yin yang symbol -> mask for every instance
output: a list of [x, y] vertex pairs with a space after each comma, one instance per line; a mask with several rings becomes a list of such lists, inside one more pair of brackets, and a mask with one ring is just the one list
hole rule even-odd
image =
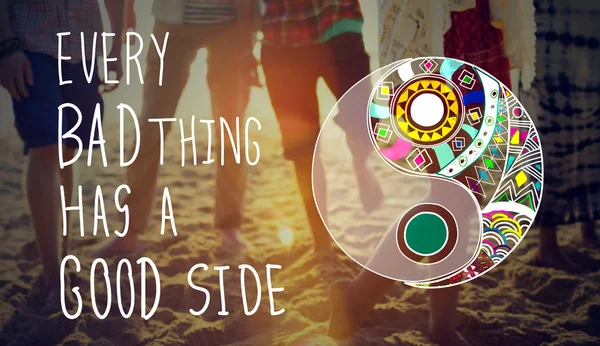
[[363, 267], [382, 276], [422, 288], [441, 288], [465, 283], [488, 272], [506, 258], [524, 238], [534, 219], [541, 201], [543, 188], [543, 164], [541, 144], [533, 122], [513, 92], [490, 74], [474, 65], [455, 59], [435, 57], [426, 57], [399, 61], [377, 70], [354, 85], [337, 103], [323, 124], [316, 146], [313, 164], [313, 190], [317, 207], [330, 234], [344, 252]]

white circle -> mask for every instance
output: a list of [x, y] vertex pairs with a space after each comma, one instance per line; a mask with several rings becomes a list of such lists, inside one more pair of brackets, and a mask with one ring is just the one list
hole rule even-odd
[[417, 96], [413, 101], [410, 108], [411, 119], [418, 125], [425, 127], [430, 127], [438, 123], [444, 115], [444, 108], [442, 99], [433, 93], [424, 93]]

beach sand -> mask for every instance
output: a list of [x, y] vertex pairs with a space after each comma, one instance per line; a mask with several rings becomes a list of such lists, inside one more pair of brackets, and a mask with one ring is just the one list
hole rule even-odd
[[[71, 253], [82, 261], [82, 272], [69, 274], [71, 284], [81, 286], [84, 306], [81, 317], [69, 321], [60, 312], [50, 316], [39, 314], [39, 303], [29, 294], [41, 269], [21, 182], [25, 163], [20, 142], [14, 129], [7, 94], [1, 93], [2, 114], [0, 136], [0, 192], [0, 298], [0, 344], [19, 345], [324, 345], [337, 344], [325, 336], [329, 314], [328, 285], [335, 280], [354, 276], [362, 268], [337, 249], [332, 256], [314, 256], [312, 242], [291, 164], [282, 159], [278, 128], [265, 89], [254, 90], [247, 114], [259, 118], [264, 128], [254, 137], [261, 147], [260, 163], [249, 169], [243, 236], [250, 246], [243, 254], [233, 254], [220, 248], [220, 235], [212, 226], [215, 166], [181, 166], [179, 132], [177, 126], [167, 140], [165, 164], [161, 169], [154, 212], [148, 230], [142, 237], [143, 251], [132, 256], [136, 295], [140, 293], [140, 267], [133, 262], [142, 255], [151, 258], [159, 268], [162, 292], [159, 308], [149, 321], [139, 318], [139, 299], [133, 316], [127, 320], [121, 317], [114, 298], [111, 313], [104, 321], [94, 315], [90, 302], [89, 275], [92, 252], [107, 241], [104, 235], [91, 236], [95, 186], [102, 185], [110, 230], [121, 227], [113, 199], [114, 190], [125, 181], [125, 169], [118, 167], [118, 103], [127, 102], [140, 111], [140, 86], [124, 86], [116, 95], [108, 95], [104, 127], [107, 144], [108, 168], [103, 168], [97, 155], [92, 167], [85, 166], [85, 156], [80, 161], [87, 234], [82, 239], [76, 226], [71, 235]], [[462, 286], [459, 304], [459, 332], [474, 345], [599, 345], [600, 338], [600, 253], [585, 249], [580, 245], [576, 226], [560, 230], [560, 243], [590, 272], [576, 275], [532, 265], [538, 241], [538, 230], [533, 229], [511, 257], [486, 275]], [[426, 334], [429, 310], [427, 290], [406, 287], [399, 283], [381, 301], [354, 337], [343, 341], [341, 345], [432, 345]], [[192, 78], [176, 115], [187, 120], [191, 115], [210, 119], [209, 98], [204, 80], [205, 66], [202, 52], [192, 70]], [[202, 308], [204, 295], [187, 287], [187, 271], [197, 263], [232, 266], [224, 277], [228, 316], [219, 316], [219, 279], [217, 271], [209, 271], [195, 277], [195, 282], [209, 289], [212, 299], [208, 311], [200, 317], [192, 316], [188, 310]], [[256, 267], [262, 282], [262, 303], [254, 316], [244, 316], [237, 266], [243, 263]], [[172, 197], [178, 235], [160, 235], [160, 198], [163, 186], [168, 186]], [[282, 265], [283, 269], [273, 271], [273, 287], [285, 287], [285, 292], [275, 293], [275, 309], [286, 308], [281, 316], [270, 316], [264, 266], [269, 263]], [[320, 82], [321, 110], [325, 117], [334, 103], [333, 97]], [[102, 311], [107, 298], [99, 269], [97, 277], [99, 305]], [[116, 260], [109, 259], [113, 296], [116, 290], [115, 277]], [[198, 137], [198, 159], [204, 159], [205, 134]], [[149, 25], [142, 23], [139, 32], [149, 32]], [[148, 280], [148, 290], [151, 297], [154, 283]], [[255, 292], [255, 287], [248, 283], [248, 292]]]
[[[235, 255], [219, 249], [220, 237], [212, 225], [214, 166], [180, 166], [180, 140], [176, 132], [167, 140], [167, 156], [158, 184], [156, 206], [149, 229], [143, 236], [144, 251], [131, 258], [132, 262], [142, 255], [152, 258], [159, 268], [162, 291], [159, 310], [148, 322], [139, 318], [139, 302], [132, 318], [125, 320], [120, 316], [114, 298], [111, 315], [105, 320], [99, 320], [91, 309], [89, 293], [89, 270], [92, 252], [105, 240], [104, 234], [94, 238], [91, 234], [95, 185], [102, 185], [109, 217], [109, 229], [119, 228], [118, 217], [112, 201], [114, 190], [124, 182], [124, 170], [118, 167], [118, 121], [106, 119], [108, 168], [81, 165], [81, 183], [84, 193], [86, 235], [82, 240], [76, 227], [71, 236], [72, 253], [82, 261], [82, 272], [71, 275], [71, 282], [79, 285], [83, 294], [84, 307], [82, 315], [74, 321], [67, 320], [60, 312], [49, 317], [40, 315], [36, 301], [30, 297], [30, 290], [41, 270], [20, 182], [24, 163], [16, 134], [8, 130], [0, 144], [4, 148], [0, 164], [2, 198], [0, 202], [0, 221], [3, 231], [0, 235], [0, 293], [2, 300], [0, 310], [0, 344], [25, 345], [33, 344], [98, 345], [123, 344], [180, 345], [245, 345], [326, 344], [332, 341], [324, 337], [329, 314], [327, 293], [328, 285], [336, 279], [351, 278], [361, 268], [338, 250], [334, 256], [316, 257], [312, 251], [311, 238], [290, 164], [281, 157], [277, 129], [272, 114], [261, 114], [263, 129], [256, 139], [260, 143], [262, 152], [260, 163], [249, 170], [246, 210], [243, 234], [250, 246], [247, 253]], [[578, 246], [577, 230], [573, 227], [561, 230], [561, 241], [568, 251], [580, 253], [578, 260], [592, 272], [582, 275], [573, 275], [560, 271], [536, 267], [531, 263], [537, 244], [537, 230], [533, 229], [512, 256], [488, 274], [463, 286], [459, 306], [459, 330], [473, 345], [592, 345], [600, 343], [600, 254]], [[354, 338], [343, 344], [372, 345], [431, 345], [426, 335], [428, 316], [428, 291], [397, 284], [373, 312]], [[219, 275], [213, 270], [202, 275], [197, 284], [210, 288], [212, 299], [209, 310], [201, 317], [193, 317], [187, 309], [200, 309], [204, 301], [201, 293], [190, 290], [187, 284], [187, 272], [195, 263], [232, 266], [225, 276], [228, 316], [218, 316]], [[242, 309], [238, 270], [233, 270], [242, 262], [256, 267], [263, 283], [263, 298], [259, 311], [253, 316], [245, 316]], [[163, 186], [169, 186], [174, 206], [178, 235], [160, 235], [160, 197]], [[283, 265], [283, 270], [273, 271], [273, 286], [286, 288], [284, 292], [275, 294], [275, 308], [286, 308], [281, 316], [269, 316], [264, 267], [268, 263]], [[293, 236], [293, 244], [283, 245], [278, 231], [289, 227]], [[104, 288], [98, 271], [100, 306], [105, 304]], [[139, 267], [134, 263], [134, 282], [139, 295]], [[113, 295], [116, 289], [114, 279], [116, 261], [110, 261]], [[259, 112], [252, 104], [248, 112]], [[148, 281], [150, 292], [154, 282]], [[255, 292], [250, 284], [247, 291]]]

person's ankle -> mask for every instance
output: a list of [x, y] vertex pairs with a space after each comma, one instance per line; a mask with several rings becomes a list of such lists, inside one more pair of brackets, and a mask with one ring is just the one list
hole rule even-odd
[[128, 232], [128, 233], [126, 236], [119, 238], [121, 242], [127, 244], [131, 245], [132, 244], [136, 244], [138, 240], [138, 236], [137, 232]]
[[443, 321], [439, 321], [429, 320], [429, 330], [430, 338], [435, 342], [439, 342], [443, 340], [449, 336], [457, 333], [456, 324], [452, 321], [445, 320]]
[[596, 232], [596, 227], [594, 222], [586, 222], [581, 224], [580, 229], [581, 234], [584, 239], [584, 240], [588, 240], [597, 241], [598, 239]]
[[44, 293], [45, 294], [49, 294], [48, 293], [60, 290], [60, 274], [58, 271], [55, 273], [44, 274], [42, 284], [43, 282], [42, 289]]
[[130, 231], [123, 237], [118, 237], [113, 239], [109, 242], [94, 252], [94, 257], [103, 257], [107, 256], [112, 257], [112, 256], [129, 254], [139, 250], [138, 245], [138, 233]]
[[243, 239], [240, 233], [238, 228], [232, 227], [227, 228], [221, 228], [220, 230], [222, 237], [222, 248], [231, 251], [236, 252], [236, 253], [248, 247], [248, 243]]
[[360, 326], [367, 316], [361, 312], [361, 308], [357, 306], [361, 299], [355, 299], [353, 283], [351, 280], [339, 280], [332, 283], [329, 288], [330, 318], [327, 335], [335, 339], [343, 339], [352, 336]]
[[356, 173], [362, 173], [368, 170], [366, 162], [367, 161], [366, 158], [356, 157], [353, 160], [353, 167]]
[[441, 320], [430, 319], [429, 322], [429, 327], [430, 331], [434, 331], [442, 333], [451, 332], [457, 331], [456, 330], [456, 326], [454, 321], [452, 320], [447, 319]]
[[548, 257], [555, 256], [561, 252], [560, 246], [556, 243], [550, 242], [540, 242], [540, 244], [538, 248], [538, 256], [543, 258]]
[[457, 330], [453, 322], [449, 324], [432, 323], [430, 321], [429, 333], [429, 337], [433, 342], [442, 346], [466, 346], [470, 345], [468, 341], [463, 338]]
[[233, 236], [239, 233], [239, 227], [218, 227], [219, 231], [223, 234], [227, 236]]
[[331, 246], [332, 245], [328, 244], [315, 243], [314, 248], [315, 253], [320, 254], [327, 253], [331, 251]]

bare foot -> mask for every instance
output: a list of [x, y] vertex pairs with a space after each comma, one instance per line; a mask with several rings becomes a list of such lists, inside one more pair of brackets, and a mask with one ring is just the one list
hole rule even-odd
[[351, 336], [356, 332], [360, 325], [366, 318], [370, 310], [363, 311], [357, 304], [361, 302], [360, 298], [356, 299], [352, 293], [351, 284], [351, 280], [340, 280], [331, 284], [329, 290], [330, 312], [329, 328], [327, 335], [335, 339], [343, 339]]
[[577, 264], [573, 262], [562, 253], [559, 248], [553, 249], [543, 249], [541, 246], [536, 255], [535, 262], [537, 266], [554, 268], [555, 269], [562, 270], [571, 273], [581, 273], [585, 271], [585, 269]]
[[[60, 300], [60, 291], [58, 288], [54, 288], [45, 292], [45, 296], [43, 297], [44, 301], [44, 305], [42, 311], [45, 314], [50, 315], [62, 311], [62, 308]], [[68, 299], [69, 295], [66, 295], [66, 301], [67, 308], [68, 310], [72, 302]]]
[[94, 256], [100, 258], [128, 255], [137, 252], [140, 248], [137, 240], [138, 240], [137, 234], [132, 233], [128, 233], [125, 237], [118, 237], [114, 239], [96, 251], [94, 252]]
[[221, 229], [222, 235], [222, 248], [227, 251], [238, 253], [248, 247], [247, 243], [242, 237], [238, 229], [236, 228]]
[[366, 163], [355, 162], [354, 169], [356, 174], [361, 202], [365, 211], [369, 213], [380, 207], [383, 200], [383, 193], [379, 184], [372, 171], [367, 167]]
[[[51, 279], [46, 279], [44, 275], [40, 275], [32, 287], [32, 293], [36, 298], [36, 302], [41, 309], [42, 314], [49, 315], [61, 311], [60, 292], [60, 283], [58, 275], [55, 276]], [[73, 306], [68, 304], [72, 302], [70, 295], [66, 294], [66, 298], [67, 308]], [[70, 291], [67, 287], [66, 292]]]
[[441, 346], [470, 346], [470, 343], [461, 336], [455, 329], [449, 328], [445, 326], [441, 327], [430, 326], [429, 335], [430, 339], [434, 342]]
[[588, 248], [592, 249], [596, 249], [600, 248], [600, 243], [597, 236], [596, 231], [596, 226], [594, 222], [587, 222], [581, 224], [580, 229], [582, 241], [583, 245]]

